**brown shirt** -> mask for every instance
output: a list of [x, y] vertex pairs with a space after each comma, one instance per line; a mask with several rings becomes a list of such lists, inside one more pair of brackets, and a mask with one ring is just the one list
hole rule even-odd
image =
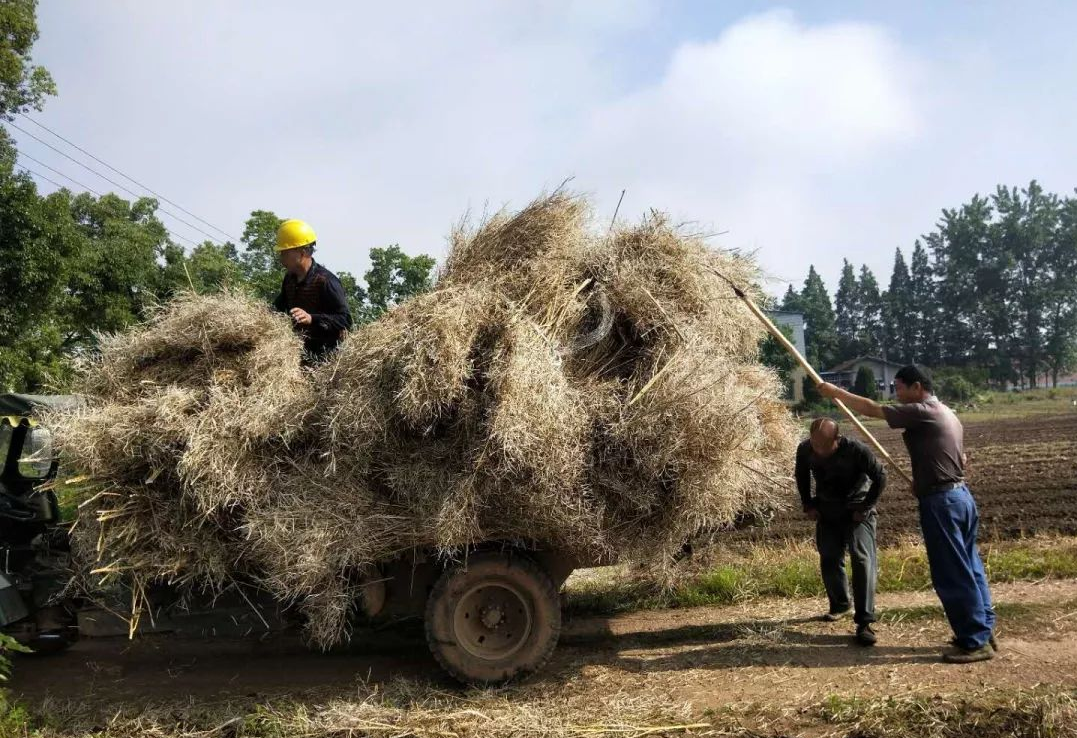
[[923, 402], [889, 406], [883, 406], [884, 417], [891, 428], [904, 428], [903, 438], [910, 457], [916, 496], [923, 496], [946, 486], [964, 481], [963, 426], [954, 412], [932, 395]]

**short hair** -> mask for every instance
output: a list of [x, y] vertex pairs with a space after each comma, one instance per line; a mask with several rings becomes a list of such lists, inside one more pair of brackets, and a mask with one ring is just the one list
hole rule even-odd
[[810, 426], [810, 434], [814, 435], [819, 432], [825, 427], [829, 426], [833, 426], [833, 434], [836, 438], [839, 434], [840, 428], [837, 422], [831, 418], [827, 417], [817, 417], [812, 422]]
[[931, 372], [927, 367], [917, 364], [911, 364], [901, 368], [894, 376], [896, 380], [900, 380], [907, 386], [911, 386], [916, 383], [920, 383], [924, 390], [931, 392], [933, 389], [933, 381]]

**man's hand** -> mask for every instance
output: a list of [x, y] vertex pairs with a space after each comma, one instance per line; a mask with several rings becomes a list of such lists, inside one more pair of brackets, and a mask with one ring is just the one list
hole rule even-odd
[[814, 521], [818, 520], [819, 514], [817, 508], [810, 506], [804, 508], [804, 513], [807, 518]]
[[302, 326], [310, 325], [312, 321], [312, 318], [310, 314], [300, 308], [292, 308], [289, 313], [295, 324]]

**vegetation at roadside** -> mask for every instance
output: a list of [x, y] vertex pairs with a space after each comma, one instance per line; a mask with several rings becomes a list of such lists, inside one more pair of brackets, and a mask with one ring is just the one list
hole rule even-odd
[[991, 738], [1066, 738], [1077, 735], [1077, 692], [1053, 688], [1042, 687], [1030, 690], [1009, 690], [997, 689], [957, 696], [929, 695], [872, 699], [830, 695], [812, 712], [813, 716], [841, 735], [863, 738]]
[[[566, 605], [569, 612], [580, 614], [613, 614], [637, 610], [732, 604], [763, 597], [818, 597], [824, 594], [818, 567], [818, 554], [809, 543], [791, 543], [785, 546], [757, 545], [741, 550], [720, 550], [709, 553], [707, 557], [713, 564], [701, 566], [675, 586], [666, 588], [624, 569], [596, 570], [588, 576], [569, 580]], [[1077, 577], [1077, 538], [1052, 538], [992, 543], [981, 547], [989, 578], [993, 582], [1031, 581]], [[908, 544], [879, 551], [879, 592], [898, 592], [924, 590], [931, 587], [927, 557], [921, 545]]]

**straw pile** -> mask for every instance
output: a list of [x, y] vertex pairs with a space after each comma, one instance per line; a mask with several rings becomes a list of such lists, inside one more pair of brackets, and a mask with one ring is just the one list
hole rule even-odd
[[666, 564], [688, 537], [771, 511], [783, 491], [796, 434], [773, 374], [756, 362], [761, 331], [712, 270], [748, 286], [757, 276], [750, 260], [714, 251], [654, 213], [638, 225], [594, 234], [586, 201], [559, 191], [514, 214], [501, 212], [474, 228], [459, 226], [437, 287], [352, 333], [332, 360], [312, 370], [302, 369], [300, 347], [285, 318], [240, 295], [186, 296], [171, 303], [145, 325], [107, 340], [81, 380], [87, 407], [52, 420], [72, 465], [100, 482], [100, 492], [78, 522], [79, 544], [99, 575], [218, 588], [237, 578], [253, 578], [306, 613], [311, 640], [325, 647], [345, 638], [361, 580], [381, 563], [417, 546], [457, 557], [480, 541], [540, 542], [587, 556], [602, 554]]

